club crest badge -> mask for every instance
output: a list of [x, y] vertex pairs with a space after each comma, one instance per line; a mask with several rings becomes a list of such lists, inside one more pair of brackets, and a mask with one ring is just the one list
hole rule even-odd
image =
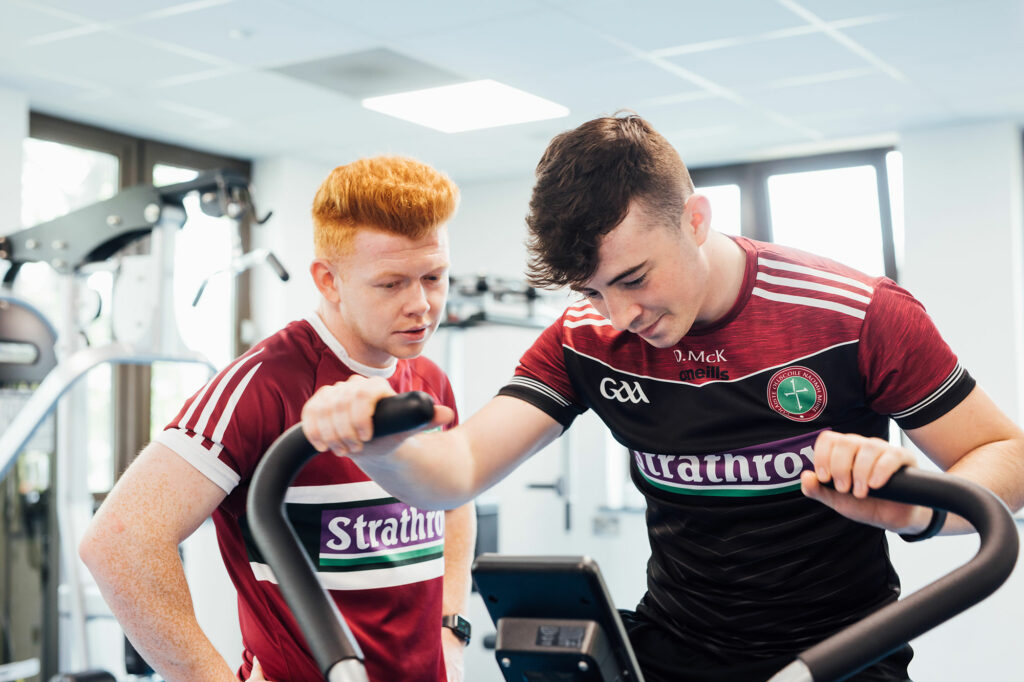
[[827, 391], [820, 376], [808, 368], [800, 366], [790, 366], [776, 372], [768, 382], [767, 396], [770, 407], [783, 416], [796, 422], [810, 422], [821, 414], [827, 403]]

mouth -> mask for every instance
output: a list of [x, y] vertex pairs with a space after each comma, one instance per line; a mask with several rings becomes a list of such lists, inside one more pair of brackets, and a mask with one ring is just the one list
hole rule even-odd
[[427, 333], [429, 329], [429, 326], [421, 326], [417, 327], [398, 331], [396, 333], [408, 339], [418, 339], [424, 337]]
[[638, 335], [642, 337], [647, 337], [652, 335], [656, 327], [661, 319], [660, 315], [655, 321], [646, 327], [635, 332]]

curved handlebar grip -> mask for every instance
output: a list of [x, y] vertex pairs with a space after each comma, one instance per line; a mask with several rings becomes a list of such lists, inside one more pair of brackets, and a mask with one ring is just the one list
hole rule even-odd
[[[264, 560], [272, 569], [282, 593], [303, 633], [315, 660], [327, 679], [337, 663], [347, 659], [363, 659], [362, 653], [333, 601], [319, 583], [312, 562], [300, 543], [285, 514], [284, 498], [289, 485], [308, 460], [319, 454], [306, 438], [299, 423], [283, 433], [269, 448], [257, 466], [247, 495], [247, 521], [256, 544]], [[434, 415], [433, 401], [428, 394], [416, 391], [385, 398], [377, 403], [373, 419], [375, 437], [411, 429], [428, 422]]]
[[1011, 573], [1018, 558], [1018, 535], [1014, 521], [1003, 501], [981, 486], [954, 475], [934, 473], [908, 468], [896, 472], [884, 488], [870, 491], [872, 497], [942, 509], [963, 516], [979, 532], [980, 544], [977, 554], [966, 564], [897, 602], [890, 604], [798, 655], [810, 677], [784, 677], [782, 673], [771, 679], [808, 679], [814, 682], [833, 682], [844, 679], [885, 656], [919, 635], [967, 609], [993, 593]]

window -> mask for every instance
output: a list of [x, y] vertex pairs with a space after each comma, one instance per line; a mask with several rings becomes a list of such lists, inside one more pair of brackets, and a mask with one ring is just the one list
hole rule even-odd
[[[23, 144], [22, 194], [22, 226], [27, 227], [59, 217], [86, 205], [112, 197], [120, 186], [120, 159], [115, 155], [59, 142], [27, 138]], [[85, 423], [88, 463], [88, 488], [93, 492], [109, 490], [113, 482], [111, 426], [113, 419], [111, 373], [108, 367], [100, 366], [84, 376], [87, 414]], [[22, 268], [15, 281], [14, 294], [31, 302], [52, 320], [60, 320], [64, 312], [59, 297], [61, 289], [57, 273], [46, 263], [29, 263]], [[94, 300], [84, 301], [84, 306], [97, 312], [110, 304], [112, 278], [109, 272], [95, 272], [88, 277], [86, 295]], [[94, 319], [80, 319], [87, 342], [92, 345], [101, 345], [111, 340], [110, 322], [99, 319], [90, 312], [86, 316]]]
[[[878, 149], [690, 170], [694, 182], [712, 201], [712, 225], [719, 231], [792, 246], [821, 254], [873, 274], [884, 274], [896, 280], [898, 273], [898, 258], [902, 253], [902, 216], [901, 191], [900, 154], [892, 150]], [[726, 221], [738, 220], [741, 229], [733, 231], [723, 221], [721, 205], [724, 201]], [[721, 187], [735, 187], [723, 193]]]
[[738, 235], [742, 234], [741, 225], [741, 191], [738, 184], [727, 184], [702, 187], [695, 187], [695, 191], [709, 198], [712, 208], [712, 216], [711, 225], [716, 231], [731, 235]]
[[[202, 170], [227, 167], [249, 175], [249, 163], [160, 143], [33, 113], [30, 118], [30, 137], [24, 142], [23, 189], [23, 225], [29, 226], [110, 197], [122, 189], [140, 183], [163, 185], [191, 179]], [[87, 399], [88, 486], [95, 494], [110, 490], [115, 477], [150, 439], [152, 423], [159, 429], [173, 416], [183, 399], [202, 384], [209, 372], [200, 365], [176, 364], [172, 370], [145, 366], [99, 366], [85, 377]], [[237, 304], [238, 295], [248, 296], [247, 287], [236, 287], [234, 278], [223, 276], [212, 280], [186, 325], [195, 348], [221, 365], [237, 352], [238, 312], [248, 312], [248, 306]], [[192, 289], [185, 306], [189, 308], [197, 286], [186, 279], [202, 276], [198, 270], [223, 267], [236, 248], [248, 241], [247, 228], [228, 227], [213, 218], [185, 225], [179, 242], [181, 286]], [[87, 343], [98, 347], [113, 340], [109, 313], [112, 296], [113, 273], [98, 266], [86, 279], [91, 298], [85, 305], [90, 319], [81, 320]], [[56, 275], [45, 263], [23, 267], [14, 291], [57, 320], [62, 313]], [[126, 246], [125, 253], [147, 253], [148, 237]], [[221, 261], [211, 262], [200, 258], [216, 252]], [[153, 405], [150, 396], [160, 396]]]
[[768, 190], [774, 242], [802, 249], [844, 263], [870, 275], [885, 275], [875, 167], [869, 165], [771, 175], [768, 179]]

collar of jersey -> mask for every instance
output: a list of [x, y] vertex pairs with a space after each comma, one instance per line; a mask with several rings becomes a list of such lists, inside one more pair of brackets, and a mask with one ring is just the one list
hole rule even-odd
[[378, 376], [386, 379], [392, 376], [397, 366], [397, 358], [393, 358], [389, 366], [382, 368], [367, 366], [351, 358], [346, 350], [334, 335], [330, 331], [317, 312], [313, 312], [304, 318], [313, 328], [327, 346], [333, 351], [340, 361], [356, 373], [365, 376]]

